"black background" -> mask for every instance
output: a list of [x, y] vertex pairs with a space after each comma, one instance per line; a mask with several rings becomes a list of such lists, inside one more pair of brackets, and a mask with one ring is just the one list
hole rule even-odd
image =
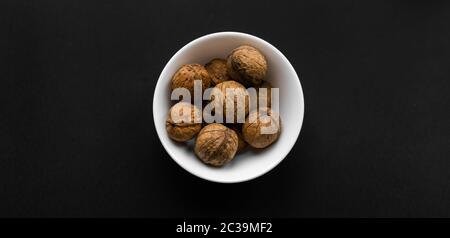
[[[390, 1], [386, 2], [334, 1], [173, 1], [0, 1], [0, 216], [24, 216], [227, 217], [231, 216], [246, 217], [415, 217], [420, 216], [443, 217], [450, 215], [450, 4], [445, 1]], [[218, 31], [240, 31], [256, 35], [270, 42], [283, 52], [303, 78], [301, 82], [305, 96], [305, 118], [301, 134], [294, 149], [278, 167], [256, 180], [238, 184], [219, 184], [208, 182], [191, 175], [172, 161], [160, 144], [153, 125], [152, 106], [153, 91], [159, 75], [165, 64], [178, 49], [199, 36]]]

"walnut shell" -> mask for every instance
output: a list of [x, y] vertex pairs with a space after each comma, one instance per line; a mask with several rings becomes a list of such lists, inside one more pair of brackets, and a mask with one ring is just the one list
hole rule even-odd
[[[263, 108], [258, 111], [256, 110], [251, 112], [247, 118], [243, 126], [242, 131], [243, 136], [245, 141], [251, 146], [255, 148], [266, 148], [277, 140], [281, 132], [281, 121], [279, 115], [271, 110], [270, 108]], [[275, 130], [270, 134], [263, 134], [262, 127], [269, 127], [273, 124]], [[251, 116], [257, 119], [254, 121], [250, 121]]]
[[211, 81], [212, 85], [216, 85], [225, 81], [227, 81], [232, 80], [227, 71], [227, 61], [224, 59], [215, 58], [205, 65], [206, 70], [210, 73]]
[[234, 79], [238, 81], [247, 86], [256, 86], [261, 84], [263, 79], [266, 75], [268, 67], [267, 62], [265, 56], [261, 53], [255, 48], [250, 46], [245, 45], [234, 49], [228, 57], [227, 62], [227, 69], [230, 76]]
[[236, 124], [228, 124], [227, 126], [234, 131], [235, 131], [238, 137], [238, 146], [237, 153], [239, 153], [243, 151], [247, 146], [247, 144], [243, 138], [242, 131], [242, 125], [244, 124], [240, 124], [234, 123]]
[[[227, 104], [232, 104], [234, 108], [233, 119], [232, 117], [233, 122], [238, 122], [238, 111], [243, 110], [245, 115], [243, 115], [244, 117], [248, 114], [249, 110], [249, 95], [247, 90], [244, 86], [239, 83], [235, 81], [225, 81], [215, 86], [215, 90], [220, 90], [222, 99], [215, 99], [215, 95], [212, 96], [212, 100], [222, 100], [223, 104], [223, 112], [214, 112], [219, 113], [223, 116], [224, 122], [228, 122], [227, 119]], [[234, 94], [229, 95], [227, 92], [227, 89], [235, 89]], [[239, 98], [244, 98], [245, 101], [241, 103], [238, 103]], [[242, 120], [246, 120], [243, 117]]]
[[238, 147], [238, 137], [236, 133], [232, 130], [221, 124], [214, 123], [206, 126], [201, 130], [197, 137], [195, 145], [195, 153], [201, 161], [207, 164], [214, 166], [222, 166], [227, 163], [233, 159], [237, 151]]
[[[262, 97], [263, 100], [266, 100], [266, 107], [271, 107], [271, 91], [272, 87], [270, 83], [266, 81], [262, 81], [264, 82], [259, 86], [256, 88], [258, 97], [257, 105], [259, 105], [259, 101]], [[267, 94], [266, 95], [260, 94], [260, 89], [262, 88], [266, 88], [267, 90], [266, 89]]]
[[[201, 118], [201, 112], [198, 108], [191, 104], [186, 102], [179, 102], [170, 108], [166, 122], [166, 129], [170, 138], [174, 140], [179, 142], [183, 142], [187, 141], [191, 139], [200, 131], [202, 127], [202, 123], [196, 123], [195, 120], [197, 118]], [[186, 112], [190, 110], [190, 115], [183, 115], [183, 112]], [[173, 117], [174, 114], [177, 117]]]
[[191, 94], [191, 99], [194, 95], [194, 80], [202, 80], [202, 88], [203, 92], [206, 88], [209, 88], [211, 83], [211, 79], [209, 74], [207, 70], [201, 65], [197, 64], [185, 64], [173, 75], [171, 83], [171, 89], [172, 91], [177, 88], [185, 88], [189, 90]]

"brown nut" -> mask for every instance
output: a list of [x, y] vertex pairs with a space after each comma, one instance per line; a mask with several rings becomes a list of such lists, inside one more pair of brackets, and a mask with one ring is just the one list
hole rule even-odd
[[[277, 140], [281, 132], [281, 123], [279, 115], [271, 110], [270, 108], [263, 108], [258, 111], [256, 110], [250, 113], [245, 122], [242, 129], [243, 136], [245, 141], [251, 146], [255, 148], [266, 148]], [[251, 122], [252, 117], [257, 119]]]
[[240, 82], [246, 86], [256, 86], [261, 84], [263, 79], [266, 75], [268, 67], [267, 62], [264, 55], [255, 48], [250, 46], [245, 45], [234, 49], [228, 57], [227, 62], [227, 69], [230, 76], [234, 79]]
[[[202, 127], [202, 123], [196, 123], [195, 119], [201, 117], [201, 112], [198, 108], [193, 105], [189, 103], [184, 102], [180, 102], [172, 106], [170, 110], [169, 109], [168, 117], [166, 121], [166, 129], [168, 133], [169, 137], [176, 141], [181, 142], [187, 141], [191, 139], [200, 131]], [[190, 112], [190, 116], [186, 113], [184, 112]]]
[[[259, 105], [260, 100], [264, 100], [266, 103], [265, 107], [271, 107], [271, 91], [272, 87], [270, 83], [266, 81], [262, 81], [264, 82], [259, 86], [256, 88], [258, 97], [257, 105]], [[266, 90], [266, 94], [261, 93], [260, 89], [262, 88], [265, 88]]]
[[[212, 95], [212, 100], [218, 100], [223, 101], [223, 111], [221, 112], [216, 111], [215, 113], [219, 113], [223, 116], [224, 122], [238, 122], [238, 117], [240, 111], [244, 112], [241, 123], [245, 120], [245, 116], [248, 114], [249, 108], [249, 97], [248, 92], [244, 86], [239, 83], [235, 81], [225, 81], [215, 86], [214, 90], [219, 90], [221, 93], [218, 95], [222, 98], [215, 99], [215, 95]], [[234, 110], [233, 113], [233, 118], [229, 119], [233, 121], [228, 121], [227, 114], [227, 105], [233, 105]]]
[[215, 58], [205, 65], [206, 70], [210, 73], [211, 81], [212, 85], [216, 85], [225, 81], [227, 81], [232, 80], [227, 71], [227, 61], [224, 59]]
[[228, 124], [227, 126], [234, 131], [235, 131], [238, 137], [238, 146], [237, 153], [239, 153], [243, 151], [247, 146], [247, 144], [243, 138], [242, 131], [242, 125], [244, 124], [233, 123], [235, 124]]
[[197, 137], [195, 145], [195, 153], [201, 161], [207, 164], [214, 166], [222, 166], [227, 163], [233, 159], [237, 151], [238, 147], [238, 137], [236, 133], [232, 130], [221, 124], [214, 123], [206, 126], [201, 130]]
[[194, 95], [194, 80], [202, 80], [202, 88], [203, 92], [206, 88], [209, 88], [211, 83], [211, 79], [209, 74], [207, 70], [201, 65], [197, 64], [185, 64], [173, 75], [171, 83], [171, 89], [172, 91], [177, 88], [185, 88], [189, 90], [191, 94], [191, 99]]

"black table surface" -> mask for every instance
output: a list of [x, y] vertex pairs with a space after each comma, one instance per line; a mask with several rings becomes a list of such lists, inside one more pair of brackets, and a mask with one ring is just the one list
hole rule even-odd
[[[258, 1], [67, 1], [1, 1], [0, 9], [0, 216], [10, 216], [189, 217], [446, 217], [450, 214], [450, 6], [447, 1]], [[269, 41], [285, 54], [302, 78], [305, 101], [305, 116], [302, 131], [294, 148], [282, 163], [266, 175], [248, 182], [236, 184], [219, 184], [205, 181], [186, 172], [171, 159], [160, 144], [153, 124], [152, 97], [158, 77], [165, 64], [176, 51], [191, 40], [206, 34], [220, 31], [236, 31], [250, 33]]]

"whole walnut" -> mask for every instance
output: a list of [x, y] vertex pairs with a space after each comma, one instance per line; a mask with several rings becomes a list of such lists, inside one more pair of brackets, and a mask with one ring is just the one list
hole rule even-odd
[[210, 165], [219, 167], [227, 163], [233, 159], [237, 151], [238, 147], [238, 137], [236, 133], [232, 130], [221, 124], [214, 123], [206, 126], [201, 130], [197, 137], [195, 145], [195, 153], [201, 161], [205, 163]]
[[[189, 140], [193, 138], [202, 128], [201, 119], [201, 111], [196, 107], [190, 103], [184, 102], [179, 102], [170, 108], [166, 122], [166, 129], [168, 133], [169, 137], [176, 141], [180, 142], [184, 142]], [[200, 119], [200, 123], [195, 121]], [[184, 112], [190, 112], [190, 116], [189, 113]]]
[[205, 65], [206, 70], [210, 73], [211, 81], [212, 85], [216, 85], [225, 81], [227, 81], [232, 80], [227, 71], [227, 61], [224, 59], [215, 58]]
[[247, 144], [243, 138], [242, 131], [242, 125], [244, 124], [235, 123], [233, 124], [228, 124], [227, 126], [234, 131], [235, 131], [238, 137], [238, 146], [237, 153], [242, 152], [247, 146]]
[[255, 48], [250, 46], [245, 45], [234, 49], [228, 57], [227, 62], [227, 69], [230, 76], [234, 79], [242, 83], [247, 86], [256, 86], [261, 84], [263, 79], [266, 75], [268, 67], [266, 59], [264, 55]]
[[[266, 107], [271, 107], [271, 91], [272, 87], [270, 83], [266, 81], [262, 81], [264, 82], [259, 86], [256, 88], [257, 92], [258, 98], [257, 104], [259, 105], [259, 100], [261, 99], [266, 101]], [[260, 89], [262, 88], [265, 88], [266, 90], [266, 94], [260, 93]]]
[[210, 87], [211, 82], [211, 78], [208, 72], [202, 65], [196, 64], [185, 64], [173, 75], [171, 83], [171, 89], [172, 91], [177, 88], [185, 88], [189, 90], [191, 94], [191, 99], [194, 95], [194, 80], [202, 80], [202, 90], [204, 91], [205, 89]]
[[[278, 138], [281, 132], [281, 123], [279, 115], [271, 110], [270, 108], [262, 108], [264, 109], [255, 110], [250, 113], [245, 122], [242, 129], [242, 133], [245, 141], [251, 146], [255, 148], [265, 148], [275, 142]], [[253, 122], [252, 117], [256, 119]]]
[[[212, 96], [212, 100], [221, 100], [223, 103], [223, 111], [221, 112], [215, 111], [215, 113], [219, 113], [223, 116], [224, 122], [238, 122], [238, 118], [239, 114], [238, 112], [243, 112], [241, 124], [245, 120], [245, 116], [249, 113], [249, 97], [247, 89], [241, 84], [235, 81], [225, 81], [215, 86], [214, 90], [218, 90], [222, 93], [218, 95], [222, 98], [216, 98], [214, 94]], [[227, 105], [233, 105], [234, 108], [233, 117], [229, 119], [233, 121], [228, 121], [227, 112]]]

